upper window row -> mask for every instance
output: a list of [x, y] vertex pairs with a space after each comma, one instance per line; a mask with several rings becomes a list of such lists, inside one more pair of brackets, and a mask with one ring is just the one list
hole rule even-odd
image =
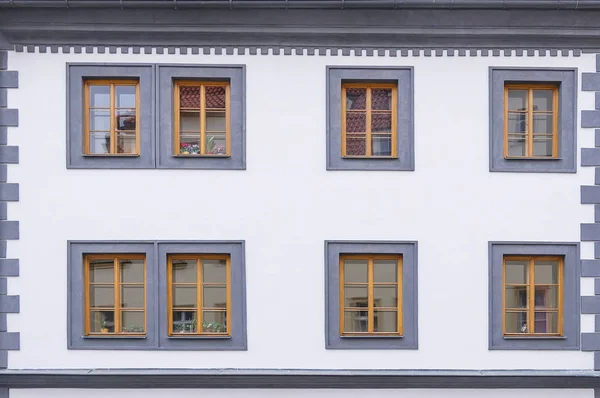
[[[158, 66], [158, 107], [154, 103], [154, 66], [103, 66], [69, 65], [70, 102], [68, 166], [88, 168], [154, 168], [245, 169], [244, 85], [245, 73], [243, 66]], [[413, 89], [412, 68], [368, 68], [328, 67], [328, 84], [327, 166], [329, 170], [414, 170]], [[491, 68], [490, 73], [490, 170], [525, 172], [575, 172], [575, 113], [576, 103], [575, 70], [503, 69]], [[158, 134], [154, 134], [154, 109], [158, 109]]]

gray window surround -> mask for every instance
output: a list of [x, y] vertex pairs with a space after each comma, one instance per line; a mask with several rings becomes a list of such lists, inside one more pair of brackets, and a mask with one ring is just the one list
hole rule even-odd
[[219, 254], [224, 253], [230, 255], [231, 273], [231, 336], [227, 337], [215, 336], [201, 336], [185, 337], [179, 336], [169, 337], [167, 329], [168, 310], [167, 305], [167, 288], [166, 283], [159, 283], [159, 324], [161, 325], [159, 335], [159, 344], [161, 349], [182, 350], [247, 350], [246, 309], [245, 262], [245, 254], [244, 241], [201, 241], [197, 242], [158, 242], [158, 260], [159, 264], [158, 271], [160, 281], [166, 281], [167, 259], [168, 254]]
[[[415, 170], [414, 161], [414, 112], [413, 71], [413, 67], [369, 66], [326, 66], [326, 114], [327, 119], [326, 132], [326, 170], [401, 171], [411, 171]], [[343, 82], [381, 82], [394, 83], [398, 85], [397, 118], [397, 158], [387, 159], [361, 158], [343, 158], [341, 154], [341, 87]]]
[[[149, 64], [67, 63], [66, 69], [67, 77], [67, 104], [66, 165], [68, 169], [144, 169], [155, 168], [155, 119], [154, 115], [155, 101], [154, 66]], [[140, 130], [140, 155], [87, 155], [83, 154], [84, 114], [84, 79], [109, 79], [111, 78], [131, 78], [139, 80], [140, 104], [139, 114]]]
[[[158, 155], [157, 168], [184, 169], [246, 170], [245, 110], [246, 106], [245, 99], [245, 65], [197, 65], [175, 64], [159, 64], [158, 69], [158, 93], [159, 99], [158, 118]], [[230, 123], [231, 155], [226, 157], [190, 156], [176, 156], [173, 152], [174, 135], [173, 131], [174, 113], [173, 96], [174, 80], [199, 80], [230, 81]]]
[[[528, 68], [506, 67], [489, 67], [489, 99], [490, 113], [489, 142], [489, 172], [561, 173], [575, 173], [577, 169], [576, 139], [577, 133], [577, 68]], [[559, 84], [559, 114], [558, 159], [508, 159], [504, 157], [504, 86], [511, 83], [548, 83]]]
[[[158, 346], [158, 324], [157, 299], [158, 293], [155, 250], [153, 242], [131, 241], [98, 241], [94, 242], [86, 241], [68, 241], [68, 250], [67, 266], [68, 274], [68, 304], [67, 313], [68, 349], [77, 350], [145, 350]], [[111, 253], [136, 253], [145, 254], [146, 258], [146, 337], [113, 335], [107, 336], [84, 336], [84, 281], [83, 277], [84, 267], [84, 254], [107, 254]]]
[[[416, 241], [325, 241], [325, 343], [326, 349], [418, 349], [418, 272], [417, 268], [418, 258], [418, 245]], [[403, 258], [402, 279], [402, 302], [403, 336], [391, 337], [368, 336], [362, 337], [342, 337], [339, 333], [339, 313], [340, 309], [339, 284], [339, 258], [340, 254], [401, 254]]]
[[[580, 350], [580, 317], [581, 313], [580, 284], [580, 257], [579, 242], [489, 242], [489, 350]], [[504, 337], [502, 330], [502, 318], [503, 314], [502, 297], [502, 275], [503, 259], [504, 255], [551, 255], [564, 256], [563, 291], [563, 336], [554, 338], [550, 337]]]

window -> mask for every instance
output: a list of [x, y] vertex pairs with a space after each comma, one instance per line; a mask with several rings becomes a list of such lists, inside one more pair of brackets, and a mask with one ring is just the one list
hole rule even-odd
[[342, 157], [397, 157], [396, 112], [397, 87], [392, 84], [343, 84], [342, 89]]
[[84, 154], [89, 155], [136, 155], [140, 154], [139, 125], [139, 86], [137, 81], [131, 80], [90, 80], [85, 82], [85, 123]]
[[230, 305], [230, 273], [229, 256], [221, 255], [170, 255], [168, 260], [169, 292], [169, 336], [208, 335], [230, 335], [229, 325], [231, 324], [229, 318], [231, 314]]
[[85, 277], [86, 293], [85, 298], [86, 318], [85, 335], [120, 334], [144, 335], [146, 330], [145, 307], [145, 255], [127, 254], [103, 254], [101, 255], [86, 255], [85, 260]]
[[229, 113], [230, 91], [229, 84], [216, 82], [193, 82], [176, 81], [175, 86], [175, 143], [174, 148], [175, 155], [230, 156], [230, 118]]
[[504, 336], [511, 336], [537, 335], [562, 336], [562, 286], [563, 258], [551, 256], [550, 257], [538, 256], [530, 257], [504, 256], [504, 283], [505, 289], [504, 312]]
[[529, 85], [506, 85], [505, 90], [505, 158], [558, 158], [558, 87], [550, 85]]

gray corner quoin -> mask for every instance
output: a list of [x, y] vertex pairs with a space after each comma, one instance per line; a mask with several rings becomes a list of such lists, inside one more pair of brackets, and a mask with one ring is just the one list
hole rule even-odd
[[[489, 152], [490, 172], [557, 173], [575, 173], [577, 169], [576, 161], [577, 157], [576, 148], [577, 126], [577, 68], [527, 68], [489, 67], [489, 99], [490, 105]], [[504, 85], [512, 83], [530, 83], [557, 84], [559, 92], [558, 108], [558, 159], [508, 159], [504, 157], [504, 106]]]
[[[418, 281], [418, 250], [416, 241], [325, 241], [325, 331], [326, 349], [418, 349], [418, 293], [417, 289]], [[391, 254], [402, 255], [402, 310], [403, 336], [393, 337], [376, 337], [371, 336], [361, 337], [340, 337], [340, 280], [339, 257], [344, 254]]]
[[[580, 350], [580, 316], [581, 312], [580, 293], [580, 257], [579, 242], [488, 242], [489, 266], [489, 350]], [[502, 327], [503, 307], [503, 258], [508, 255], [516, 255], [529, 256], [540, 255], [559, 256], [563, 257], [563, 336], [554, 338], [524, 337], [504, 337]]]
[[[414, 151], [413, 67], [392, 67], [366, 66], [362, 67], [342, 66], [327, 66], [326, 71], [326, 111], [327, 115], [326, 138], [326, 164], [327, 170], [401, 171], [414, 171], [415, 156]], [[372, 82], [393, 83], [397, 85], [397, 144], [397, 158], [391, 159], [383, 158], [379, 159], [371, 158], [343, 158], [341, 154], [342, 122], [341, 95], [342, 85], [346, 82]]]

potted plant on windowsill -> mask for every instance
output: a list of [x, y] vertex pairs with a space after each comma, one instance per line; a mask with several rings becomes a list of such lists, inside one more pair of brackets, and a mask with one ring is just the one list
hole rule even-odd
[[103, 333], [109, 333], [108, 325], [106, 321], [102, 321], [101, 324], [100, 332]]
[[125, 333], [142, 333], [144, 332], [144, 328], [143, 326], [133, 325], [134, 326], [129, 326], [123, 327], [123, 330], [121, 330]]

